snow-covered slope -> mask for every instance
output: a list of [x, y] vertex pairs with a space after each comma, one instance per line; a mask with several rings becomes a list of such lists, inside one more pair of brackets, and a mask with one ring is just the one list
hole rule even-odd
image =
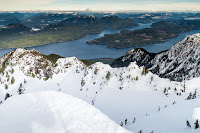
[[174, 45], [173, 45], [171, 49], [167, 51], [157, 55], [152, 61], [153, 67], [149, 69], [151, 70], [157, 74], [161, 75], [163, 77], [168, 77], [179, 81], [184, 78], [188, 78], [187, 79], [200, 76], [200, 33], [199, 33], [188, 36], [181, 41]]
[[[139, 132], [141, 129], [143, 133], [148, 133], [154, 131], [154, 133], [177, 133], [179, 132], [184, 133], [191, 132], [194, 128], [192, 116], [194, 108], [199, 107], [199, 97], [200, 85], [196, 83], [200, 82], [199, 78], [183, 82], [175, 82], [161, 78], [145, 69], [144, 67], [138, 67], [134, 61], [128, 67], [114, 68], [111, 67], [102, 63], [96, 63], [88, 67], [75, 57], [65, 58], [61, 58], [54, 64], [41, 54], [34, 50], [16, 49], [16, 50], [8, 54], [0, 60], [2, 67], [1, 68], [0, 81], [0, 101], [6, 104], [5, 100], [11, 95], [16, 95], [36, 92], [41, 91], [52, 91], [66, 93], [79, 98], [94, 106], [100, 110], [119, 125], [123, 122], [123, 127], [133, 132]], [[186, 128], [186, 120], [191, 121], [192, 129]], [[190, 93], [194, 95], [196, 91], [196, 98], [191, 97], [187, 100], [186, 100]], [[127, 124], [124, 123], [127, 118]]]
[[122, 67], [127, 66], [131, 63], [129, 62], [133, 62], [136, 61], [139, 66], [146, 66], [144, 67], [148, 68], [152, 66], [151, 61], [156, 55], [155, 53], [150, 53], [145, 50], [146, 49], [140, 48], [136, 48], [138, 49], [133, 49], [129, 51], [123, 56], [119, 58], [115, 59], [111, 65], [113, 67]]
[[0, 106], [0, 115], [1, 119], [0, 126], [0, 132], [3, 133], [81, 133], [131, 133], [118, 125], [103, 114], [98, 110], [85, 102], [81, 100], [66, 94], [58, 92], [38, 92], [36, 93], [32, 93], [18, 96], [14, 96], [10, 98]]
[[200, 75], [200, 33], [196, 34], [190, 35], [185, 38], [181, 41], [172, 46], [169, 50], [156, 54], [149, 53], [142, 49], [138, 49], [130, 51], [125, 55], [115, 61], [112, 65], [115, 66], [121, 66], [125, 61], [125, 65], [133, 61], [137, 61], [138, 66], [143, 66], [143, 65], [154, 73], [160, 75], [160, 77], [169, 78], [174, 80], [181, 81], [186, 78], [186, 79], [190, 79], [194, 77], [199, 77]]

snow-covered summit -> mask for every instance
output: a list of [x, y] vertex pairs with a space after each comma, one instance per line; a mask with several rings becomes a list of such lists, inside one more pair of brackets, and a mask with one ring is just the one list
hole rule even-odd
[[169, 78], [174, 80], [181, 81], [184, 79], [189, 79], [200, 76], [200, 33], [195, 33], [197, 34], [190, 35], [184, 38], [184, 39], [177, 43], [173, 45], [170, 49], [157, 54], [153, 53], [150, 53], [143, 49], [138, 49], [132, 50], [128, 52], [123, 56], [117, 59], [113, 62], [112, 66], [128, 66], [129, 62], [136, 61], [139, 66], [144, 66], [150, 70], [154, 73], [159, 75], [160, 77]]
[[58, 92], [40, 92], [27, 94], [18, 96], [14, 96], [8, 99], [5, 103], [0, 106], [0, 115], [1, 119], [0, 126], [0, 132], [3, 133], [15, 133], [13, 132], [20, 133], [131, 133], [119, 125], [118, 125], [97, 109], [93, 107], [87, 103], [81, 100], [66, 94]]
[[185, 78], [188, 79], [195, 77], [199, 77], [200, 75], [200, 33], [198, 33], [196, 34], [190, 35], [185, 38], [181, 41], [172, 46], [172, 48], [167, 51], [156, 55], [156, 56], [152, 61], [152, 67], [149, 69], [151, 70], [157, 74], [161, 75], [161, 77], [165, 77], [177, 80], [179, 81]]
[[151, 61], [155, 56], [157, 54], [147, 52], [145, 49], [141, 48], [136, 48], [138, 49], [133, 49], [129, 51], [123, 56], [115, 60], [114, 61], [111, 65], [111, 66], [116, 67], [122, 67], [127, 66], [131, 63], [129, 62], [133, 62], [136, 61], [139, 66], [144, 66], [148, 68], [151, 66]]
[[34, 49], [31, 50], [20, 48], [17, 49], [7, 54], [3, 57], [0, 60], [0, 69], [3, 74], [5, 74], [5, 69], [9, 69], [11, 71], [15, 69], [19, 69], [25, 73], [23, 74], [29, 75], [33, 73], [34, 73], [35, 76], [40, 77], [45, 77], [48, 75], [47, 72], [49, 70], [51, 70], [53, 65], [50, 60], [49, 60], [43, 55], [39, 52]]

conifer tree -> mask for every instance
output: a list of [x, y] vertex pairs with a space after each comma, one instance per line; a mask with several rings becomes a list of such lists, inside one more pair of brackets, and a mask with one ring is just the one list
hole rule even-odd
[[160, 109], [160, 105], [158, 108], [158, 112], [159, 112], [161, 108]]
[[22, 83], [20, 83], [20, 87], [18, 89], [18, 94], [20, 95], [24, 93], [24, 89], [22, 89]]
[[6, 93], [5, 98], [5, 100], [8, 100], [6, 99], [10, 97], [10, 94]]
[[193, 93], [192, 99], [195, 99], [196, 97], [197, 91], [195, 89], [194, 95]]
[[164, 91], [164, 95], [166, 93], [167, 89], [165, 87]]
[[177, 91], [177, 88], [175, 86], [174, 91]]
[[191, 126], [188, 120], [186, 122], [187, 127], [191, 128]]
[[192, 93], [190, 91], [188, 98], [187, 96], [187, 100], [191, 99], [192, 97]]
[[125, 119], [125, 126], [127, 123], [127, 119]]
[[199, 128], [198, 118], [194, 124], [195, 124], [195, 129]]
[[134, 116], [133, 123], [137, 122], [136, 121], [136, 118]]
[[120, 126], [123, 126], [123, 122], [121, 122]]

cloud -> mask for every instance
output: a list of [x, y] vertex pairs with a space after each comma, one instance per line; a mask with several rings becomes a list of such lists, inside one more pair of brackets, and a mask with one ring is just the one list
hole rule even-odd
[[7, 4], [5, 3], [10, 4], [12, 4], [10, 3], [19, 5], [21, 4], [24, 5], [36, 5], [45, 4], [49, 4], [55, 2], [64, 1], [62, 0], [1, 0], [1, 3]]
[[166, 1], [160, 0], [0, 0], [0, 10], [83, 10], [89, 8], [93, 10], [199, 10], [200, 4], [199, 0], [191, 0], [193, 1], [185, 0], [164, 0]]

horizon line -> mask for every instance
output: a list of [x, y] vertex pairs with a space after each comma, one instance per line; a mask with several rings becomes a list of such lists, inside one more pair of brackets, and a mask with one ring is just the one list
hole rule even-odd
[[165, 9], [161, 10], [157, 10], [153, 9], [155, 10], [150, 9], [144, 10], [140, 9], [142, 10], [97, 10], [83, 9], [85, 10], [71, 9], [67, 10], [61, 9], [42, 9], [26, 10], [21, 9], [17, 10], [0, 10], [0, 12], [22, 12], [39, 11], [43, 12], [42, 11], [46, 12], [49, 11], [60, 12], [58, 11], [63, 12], [184, 12], [182, 11], [189, 12], [200, 12], [200, 10], [183, 10], [185, 9], [179, 10], [181, 9], [177, 10], [169, 10]]

